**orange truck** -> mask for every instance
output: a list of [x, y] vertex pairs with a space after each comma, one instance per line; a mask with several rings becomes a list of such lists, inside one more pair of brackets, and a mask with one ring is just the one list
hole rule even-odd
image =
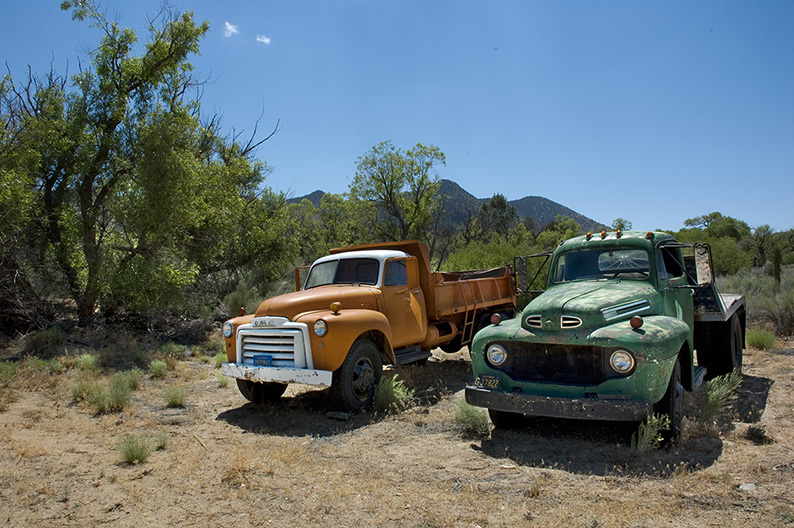
[[278, 399], [290, 383], [329, 386], [338, 405], [349, 411], [359, 410], [371, 404], [384, 364], [402, 365], [425, 362], [437, 346], [451, 353], [470, 343], [476, 331], [489, 323], [492, 315], [512, 316], [515, 309], [515, 291], [510, 267], [462, 272], [431, 272], [428, 247], [417, 240], [362, 245], [335, 249], [312, 264], [302, 285], [296, 271], [296, 291], [264, 300], [253, 315], [243, 315], [223, 323], [227, 360], [222, 367], [223, 374], [236, 380], [241, 394], [254, 403]]

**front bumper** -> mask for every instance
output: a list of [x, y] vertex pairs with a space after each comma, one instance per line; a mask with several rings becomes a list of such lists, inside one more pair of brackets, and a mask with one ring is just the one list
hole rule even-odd
[[496, 410], [520, 413], [538, 416], [577, 419], [585, 419], [619, 421], [641, 421], [647, 418], [652, 412], [653, 406], [650, 401], [621, 399], [607, 396], [590, 398], [568, 398], [530, 395], [489, 390], [468, 385], [465, 390], [466, 401], [472, 405]]
[[298, 383], [321, 386], [331, 386], [333, 373], [330, 371], [299, 368], [283, 367], [264, 367], [246, 366], [235, 363], [224, 362], [222, 365], [222, 373], [228, 377], [259, 382]]

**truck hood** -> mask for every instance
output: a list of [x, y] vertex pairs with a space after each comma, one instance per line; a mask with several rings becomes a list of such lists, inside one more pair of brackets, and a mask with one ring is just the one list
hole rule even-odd
[[329, 285], [280, 295], [263, 301], [256, 310], [256, 316], [276, 316], [285, 317], [292, 320], [299, 314], [312, 311], [329, 310], [332, 302], [339, 302], [342, 310], [352, 308], [377, 309], [376, 294], [379, 290], [364, 286], [345, 286]]
[[610, 281], [593, 281], [573, 282], [554, 285], [527, 305], [523, 311], [522, 326], [530, 330], [542, 329], [547, 330], [558, 330], [565, 327], [562, 317], [568, 318], [568, 328], [590, 328], [602, 326], [606, 323], [630, 318], [638, 308], [643, 316], [658, 312], [658, 293], [654, 287], [646, 282], [634, 281]]

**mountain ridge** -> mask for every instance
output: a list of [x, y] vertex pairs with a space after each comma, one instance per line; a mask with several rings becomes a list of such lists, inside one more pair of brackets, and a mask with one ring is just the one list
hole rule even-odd
[[[565, 206], [544, 197], [536, 196], [526, 196], [516, 200], [508, 200], [509, 204], [515, 207], [521, 219], [531, 218], [538, 228], [542, 228], [553, 222], [558, 215], [567, 216], [580, 224], [585, 231], [600, 231], [604, 225]], [[449, 215], [444, 224], [450, 226], [457, 226], [465, 222], [470, 214], [475, 215], [479, 212], [480, 208], [490, 198], [477, 198], [453, 181], [441, 178], [438, 194], [449, 198], [446, 204]], [[319, 207], [321, 199], [326, 193], [320, 189], [309, 194], [299, 197], [288, 199], [288, 203], [299, 203], [304, 199], [309, 200], [315, 207]]]

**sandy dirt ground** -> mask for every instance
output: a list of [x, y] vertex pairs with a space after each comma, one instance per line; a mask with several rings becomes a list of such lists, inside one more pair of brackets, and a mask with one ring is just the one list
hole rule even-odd
[[[343, 421], [330, 412], [327, 391], [291, 386], [281, 401], [257, 407], [245, 401], [232, 381], [224, 388], [213, 365], [187, 357], [161, 380], [146, 375], [124, 411], [98, 415], [71, 395], [80, 373], [73, 367], [54, 374], [21, 367], [0, 389], [0, 525], [12, 527], [112, 526], [141, 528], [170, 526], [381, 527], [723, 527], [794, 526], [794, 343], [781, 343], [771, 351], [746, 350], [744, 376], [737, 399], [716, 426], [706, 427], [697, 421], [699, 394], [687, 394], [684, 436], [678, 446], [641, 455], [630, 449], [631, 424], [533, 419], [522, 430], [475, 435], [455, 421], [456, 404], [471, 376], [466, 352], [450, 355], [438, 351], [426, 366], [390, 370], [416, 390], [417, 401], [407, 409], [390, 413], [365, 412]], [[125, 464], [118, 449], [123, 439], [131, 435], [162, 444], [144, 463]], [[177, 385], [188, 390], [184, 408], [168, 408], [161, 392]], [[100, 379], [107, 380], [114, 371], [106, 366]]]

